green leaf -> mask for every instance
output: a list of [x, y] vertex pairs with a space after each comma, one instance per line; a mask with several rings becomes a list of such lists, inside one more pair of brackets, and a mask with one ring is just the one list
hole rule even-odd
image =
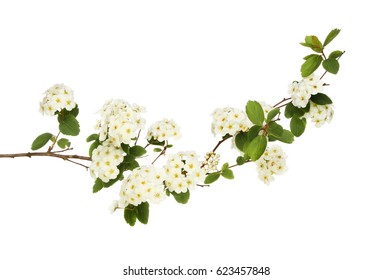
[[276, 108], [272, 110], [268, 113], [266, 122], [268, 123], [276, 117], [280, 112], [280, 108]]
[[237, 148], [241, 151], [245, 150], [244, 149], [244, 146], [248, 139], [247, 134], [248, 133], [240, 131], [235, 137], [235, 144]]
[[252, 161], [256, 161], [261, 157], [265, 150], [267, 146], [267, 140], [265, 136], [263, 135], [258, 135], [258, 136], [254, 138], [247, 148], [247, 149], [246, 153], [249, 155], [252, 160]]
[[328, 58], [334, 59], [338, 59], [343, 53], [342, 51], [338, 50], [331, 52]]
[[65, 138], [62, 138], [58, 140], [57, 143], [58, 146], [63, 149], [67, 148], [71, 146], [71, 144], [69, 140]]
[[308, 55], [302, 58], [305, 60], [306, 60], [315, 54], [311, 54], [309, 55]]
[[53, 136], [51, 133], [44, 133], [40, 135], [32, 142], [31, 149], [33, 150], [37, 150], [45, 146]]
[[99, 141], [97, 141], [93, 142], [90, 146], [89, 151], [89, 156], [92, 157], [92, 154], [95, 149], [99, 146]]
[[224, 178], [229, 179], [234, 179], [234, 175], [232, 170], [227, 168], [226, 169], [222, 169], [222, 173], [221, 173]]
[[99, 140], [99, 135], [95, 133], [87, 137], [86, 142], [89, 142]]
[[148, 223], [149, 215], [149, 203], [147, 202], [143, 202], [137, 206], [135, 210], [136, 212], [136, 216], [139, 221], [143, 224], [147, 224]]
[[255, 124], [258, 125], [262, 126], [264, 121], [264, 112], [259, 102], [255, 101], [248, 101], [247, 105], [246, 106], [246, 113], [250, 121]]
[[247, 134], [247, 140], [249, 143], [258, 135], [259, 135], [260, 130], [261, 132], [262, 127], [258, 125], [253, 125], [255, 126], [252, 126], [249, 130]]
[[211, 173], [207, 176], [206, 177], [204, 181], [204, 184], [209, 184], [213, 183], [218, 180], [221, 174], [219, 173], [221, 172], [215, 172]]
[[312, 35], [310, 36], [306, 36], [305, 39], [305, 46], [309, 47], [314, 51], [320, 53], [322, 53], [323, 49], [323, 45], [322, 44], [318, 38], [317, 36]]
[[68, 114], [63, 117], [64, 118], [59, 118], [59, 128], [62, 134], [63, 133], [64, 135], [77, 136], [80, 132], [80, 128], [79, 123], [76, 119], [74, 115], [70, 114]]
[[123, 171], [130, 170], [132, 171], [133, 170], [136, 168], [140, 167], [139, 166], [138, 162], [136, 161], [134, 156], [132, 155], [126, 155], [124, 158], [123, 162], [121, 163]]
[[188, 188], [187, 192], [183, 193], [181, 193], [171, 192], [171, 193], [177, 202], [182, 204], [186, 204], [188, 201], [190, 197], [190, 192]]
[[76, 106], [70, 111], [65, 110], [68, 114], [72, 114], [75, 118], [77, 117], [79, 113], [79, 109], [77, 103]]
[[291, 144], [294, 140], [294, 136], [292, 132], [288, 130], [284, 129], [282, 134], [279, 136], [277, 136], [273, 135], [273, 138], [284, 143]]
[[244, 157], [240, 156], [238, 156], [236, 160], [236, 162], [238, 165], [242, 165], [246, 163], [246, 161]]
[[316, 104], [321, 105], [325, 105], [332, 104], [332, 100], [325, 94], [321, 93], [317, 93], [316, 95], [312, 95], [310, 99], [310, 100]]
[[290, 129], [294, 136], [298, 137], [302, 135], [304, 133], [306, 126], [306, 120], [305, 118], [301, 119], [301, 118], [295, 115], [294, 115], [291, 120], [290, 123]]
[[229, 168], [229, 163], [225, 163], [225, 165], [224, 163], [221, 169], [224, 170]]
[[320, 65], [321, 64], [323, 59], [321, 55], [317, 55], [315, 54], [311, 56], [302, 64], [301, 69], [301, 73], [302, 77], [307, 77], [317, 70], [317, 69]]
[[340, 32], [340, 29], [333, 29], [327, 36], [325, 40], [323, 45], [324, 47], [328, 45]]
[[129, 225], [134, 226], [136, 223], [137, 216], [136, 212], [136, 208], [134, 206], [130, 205], [128, 205], [124, 210], [124, 218], [125, 220]]
[[270, 135], [275, 136], [279, 136], [283, 133], [283, 129], [284, 130], [282, 126], [275, 122], [270, 122], [272, 123], [269, 123], [267, 133]]
[[304, 115], [305, 113], [305, 111], [301, 108], [295, 107], [291, 102], [286, 105], [284, 114], [286, 118], [290, 119], [291, 118], [295, 115], [299, 116], [300, 117]]
[[156, 152], [160, 152], [163, 150], [160, 148], [154, 148], [153, 151]]
[[166, 190], [165, 193], [166, 191], [166, 196], [168, 196], [169, 197], [171, 193], [170, 192], [167, 188]]
[[337, 74], [339, 70], [340, 64], [339, 66], [339, 62], [335, 59], [333, 58], [329, 58], [325, 60], [324, 60], [322, 64], [324, 69], [329, 72], [333, 74]]
[[135, 146], [130, 147], [129, 152], [131, 154], [135, 156], [135, 157], [139, 157], [144, 155], [145, 153], [146, 155], [146, 150], [142, 147], [137, 145]]
[[165, 145], [165, 141], [161, 141], [161, 142], [153, 138], [152, 138], [148, 140], [148, 143], [152, 145], [163, 146]]
[[98, 192], [102, 189], [105, 187], [103, 186], [105, 186], [103, 181], [99, 178], [98, 177], [95, 181], [94, 185], [93, 186], [93, 193], [97, 193]]

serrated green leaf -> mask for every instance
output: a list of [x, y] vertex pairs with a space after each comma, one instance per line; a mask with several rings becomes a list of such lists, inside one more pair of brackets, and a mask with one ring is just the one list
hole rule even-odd
[[262, 126], [264, 121], [264, 112], [259, 102], [255, 101], [248, 101], [247, 105], [246, 106], [246, 113], [249, 119], [252, 123], [257, 125]]
[[224, 178], [229, 179], [234, 179], [234, 175], [232, 170], [227, 168], [226, 169], [222, 169], [222, 173], [221, 174]]
[[102, 189], [104, 188], [104, 182], [99, 178], [98, 177], [95, 181], [95, 182], [93, 186], [93, 193], [97, 193], [98, 192]]
[[64, 135], [77, 136], [80, 132], [80, 128], [79, 123], [76, 119], [74, 115], [70, 114], [68, 114], [61, 118], [59, 118], [59, 128], [62, 134], [63, 133]]
[[343, 52], [339, 50], [337, 50], [332, 52], [331, 52], [329, 56], [328, 57], [328, 58], [337, 59], [343, 54]]
[[275, 136], [279, 136], [283, 133], [283, 129], [284, 130], [282, 126], [275, 122], [271, 122], [268, 126], [268, 128], [267, 133], [270, 135]]
[[307, 77], [317, 70], [317, 69], [320, 65], [322, 63], [323, 59], [321, 55], [314, 55], [312, 56], [311, 56], [302, 64], [301, 69], [301, 73], [302, 77]]
[[51, 133], [44, 133], [40, 135], [32, 142], [31, 149], [33, 150], [37, 150], [45, 146], [53, 136]]
[[187, 192], [183, 193], [181, 193], [171, 192], [171, 193], [177, 202], [182, 204], [186, 204], [189, 200], [190, 196], [190, 192], [188, 188]]
[[273, 138], [284, 143], [290, 144], [294, 142], [294, 136], [291, 131], [284, 129], [282, 134], [278, 136], [275, 136], [274, 134]]
[[310, 99], [310, 100], [316, 104], [321, 105], [325, 105], [332, 104], [332, 100], [325, 94], [321, 93], [317, 93], [316, 95], [312, 95]]
[[89, 156], [92, 157], [92, 154], [95, 149], [99, 146], [99, 141], [96, 141], [92, 143], [89, 148]]
[[268, 113], [266, 122], [268, 123], [276, 117], [280, 112], [280, 108], [277, 108], [273, 109]]
[[325, 40], [323, 45], [324, 47], [328, 45], [340, 32], [340, 29], [333, 29], [327, 36]]
[[136, 212], [136, 216], [139, 221], [143, 224], [147, 224], [148, 223], [149, 215], [149, 203], [147, 202], [143, 202], [137, 206], [135, 210]]
[[66, 138], [62, 138], [58, 140], [57, 143], [58, 146], [63, 149], [67, 148], [71, 146], [71, 142], [67, 139]]
[[286, 105], [284, 114], [286, 118], [290, 119], [291, 118], [295, 115], [299, 116], [300, 117], [304, 115], [305, 113], [303, 109], [304, 108], [300, 108], [296, 107], [291, 102]]
[[87, 137], [86, 142], [89, 142], [99, 140], [99, 135], [95, 133]]
[[333, 58], [329, 58], [325, 60], [324, 60], [322, 64], [324, 69], [329, 72], [333, 74], [337, 74], [339, 70], [340, 64], [339, 66], [339, 62], [335, 59]]
[[125, 208], [124, 209], [124, 218], [127, 223], [131, 226], [134, 226], [136, 223], [137, 217], [136, 210], [134, 206], [133, 206], [130, 205]]
[[258, 135], [258, 136], [254, 138], [247, 148], [247, 149], [246, 153], [249, 155], [252, 160], [253, 161], [257, 161], [261, 156], [264, 152], [267, 146], [267, 140], [265, 136], [263, 135]]
[[244, 149], [244, 146], [247, 141], [248, 137], [247, 138], [247, 133], [245, 132], [239, 132], [235, 137], [235, 144], [237, 148], [241, 151], [245, 150]]
[[314, 51], [320, 53], [322, 53], [323, 49], [323, 45], [322, 44], [318, 38], [317, 36], [312, 35], [310, 36], [306, 36], [305, 38], [305, 42], [306, 46], [311, 48]]
[[206, 176], [205, 181], [204, 179], [204, 184], [209, 184], [213, 183], [218, 180], [221, 174], [219, 173], [221, 172], [213, 172]]
[[137, 145], [135, 146], [130, 147], [129, 152], [131, 154], [135, 156], [135, 157], [139, 157], [144, 155], [145, 153], [146, 155], [146, 150], [142, 147]]
[[291, 120], [290, 123], [290, 129], [294, 136], [298, 137], [302, 135], [304, 133], [306, 126], [306, 120], [305, 118], [301, 119], [301, 118], [295, 115], [294, 115]]

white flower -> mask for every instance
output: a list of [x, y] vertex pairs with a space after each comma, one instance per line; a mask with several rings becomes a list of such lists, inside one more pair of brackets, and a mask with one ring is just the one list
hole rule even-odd
[[263, 181], [267, 185], [274, 180], [274, 175], [280, 175], [284, 173], [287, 169], [286, 162], [286, 155], [281, 148], [277, 145], [273, 145], [270, 147], [268, 147], [260, 158], [260, 159], [255, 162], [258, 175], [259, 179]]
[[209, 152], [205, 155], [205, 159], [202, 163], [202, 167], [203, 169], [206, 173], [217, 171], [218, 166], [220, 158], [220, 155], [215, 153], [216, 152]]
[[221, 108], [216, 109], [213, 113], [212, 132], [215, 135], [220, 135], [225, 136], [226, 134], [233, 135], [240, 131], [244, 131], [248, 130], [251, 125], [244, 111], [235, 108], [229, 107]]
[[63, 84], [56, 84], [50, 88], [45, 92], [45, 96], [40, 103], [40, 112], [47, 115], [53, 116], [56, 112], [60, 111], [65, 108], [66, 110], [71, 111], [76, 105], [73, 94], [73, 90], [69, 87]]
[[196, 185], [204, 180], [205, 175], [205, 171], [201, 167], [202, 163], [197, 159], [199, 157], [192, 151], [188, 152], [180, 152], [174, 155], [169, 155], [166, 165], [162, 168], [164, 168], [166, 178], [165, 183], [166, 186], [170, 192], [184, 193], [195, 188]]
[[313, 74], [304, 78], [299, 82], [294, 82], [288, 85], [288, 92], [291, 96], [293, 105], [300, 108], [305, 108], [307, 105], [311, 96], [317, 94], [323, 90], [323, 83], [318, 76]]
[[326, 123], [330, 123], [333, 117], [334, 113], [334, 109], [332, 104], [324, 105], [318, 105], [311, 101], [310, 104], [310, 108], [309, 112], [304, 115], [304, 117], [309, 118], [310, 118], [313, 123], [315, 123], [316, 127], [320, 127], [324, 124]]
[[155, 139], [161, 142], [169, 140], [170, 138], [179, 139], [181, 136], [180, 128], [179, 127], [173, 120], [164, 119], [162, 120], [157, 122], [150, 126], [150, 127], [147, 134], [147, 140]]
[[163, 172], [157, 169], [154, 166], [150, 165], [148, 166], [142, 166], [133, 170], [131, 174], [124, 180], [121, 188], [120, 195], [119, 205], [125, 207], [131, 204], [136, 206], [143, 202], [150, 201], [154, 203], [158, 203], [165, 199], [165, 194], [164, 190], [163, 181], [166, 179]]
[[96, 129], [100, 130], [99, 136], [99, 140], [103, 141], [109, 138], [118, 146], [122, 143], [129, 144], [133, 138], [137, 137], [139, 130], [144, 129], [145, 121], [140, 114], [146, 110], [144, 108], [135, 104], [131, 105], [127, 102], [123, 100], [113, 100], [113, 99], [106, 102], [100, 111], [101, 119], [97, 122]]
[[262, 107], [262, 108], [264, 112], [265, 116], [267, 116], [270, 111], [274, 109], [272, 106], [267, 104], [266, 102], [262, 101], [260, 102], [259, 102]]
[[110, 213], [114, 213], [115, 211], [118, 207], [118, 201], [116, 200], [114, 200], [111, 205], [110, 205], [108, 209], [109, 209]]

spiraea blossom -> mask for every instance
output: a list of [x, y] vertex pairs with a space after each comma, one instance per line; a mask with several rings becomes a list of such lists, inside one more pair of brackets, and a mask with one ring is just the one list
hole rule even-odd
[[205, 172], [201, 169], [201, 164], [196, 153], [192, 151], [187, 152], [181, 152], [173, 155], [169, 155], [166, 165], [163, 167], [165, 172], [166, 179], [165, 180], [165, 184], [169, 191], [179, 193], [184, 193], [195, 188], [196, 185], [204, 181], [205, 176]]
[[114, 179], [119, 175], [119, 170], [117, 166], [123, 161], [123, 150], [119, 147], [115, 145], [111, 140], [106, 140], [93, 151], [92, 156], [92, 162], [90, 168], [90, 173], [94, 178], [96, 177], [100, 178], [103, 182], [107, 183], [110, 179]]
[[181, 137], [181, 134], [179, 126], [172, 120], [164, 119], [162, 120], [157, 122], [151, 125], [148, 131], [147, 136], [147, 140], [151, 140], [152, 139], [157, 140], [160, 142], [167, 141], [171, 138], [178, 139]]
[[135, 138], [138, 134], [139, 130], [143, 129], [145, 124], [145, 119], [142, 118], [141, 113], [145, 112], [144, 108], [136, 104], [131, 105], [127, 102], [123, 100], [113, 100], [113, 99], [106, 102], [100, 111], [101, 119], [97, 122], [96, 129], [100, 130], [99, 136], [99, 140], [103, 141], [108, 138], [118, 146], [122, 143], [129, 144], [133, 138]]
[[270, 147], [268, 147], [260, 158], [260, 159], [255, 162], [258, 175], [259, 179], [263, 181], [267, 185], [274, 180], [274, 175], [280, 175], [284, 173], [287, 169], [286, 162], [286, 155], [283, 151], [279, 146], [275, 144]]
[[40, 112], [47, 115], [54, 116], [56, 112], [60, 111], [65, 108], [66, 110], [70, 111], [75, 108], [76, 104], [74, 100], [73, 90], [69, 87], [63, 84], [56, 84], [51, 87], [45, 92], [45, 96], [40, 103]]
[[202, 166], [203, 170], [207, 173], [217, 171], [220, 158], [220, 155], [214, 152], [208, 152], [205, 156], [205, 160], [202, 162]]
[[323, 90], [323, 83], [318, 76], [313, 74], [305, 78], [304, 78], [299, 82], [296, 81], [290, 84], [289, 83], [288, 92], [291, 96], [293, 105], [299, 108], [305, 108], [307, 105], [311, 96], [317, 94]]
[[118, 204], [120, 208], [124, 208], [130, 204], [136, 206], [144, 202], [149, 201], [154, 203], [158, 203], [165, 199], [166, 195], [164, 189], [163, 181], [164, 181], [166, 176], [163, 169], [158, 169], [151, 165], [147, 166], [142, 166], [133, 170], [127, 178], [123, 180], [120, 193], [120, 198]]
[[311, 101], [310, 102], [310, 108], [309, 112], [304, 115], [304, 117], [308, 118], [313, 122], [314, 122], [316, 127], [320, 127], [324, 124], [326, 123], [330, 123], [333, 117], [334, 113], [334, 109], [332, 104], [324, 105], [320, 105], [316, 104]]
[[233, 135], [240, 131], [246, 131], [251, 125], [247, 117], [245, 112], [239, 109], [230, 107], [223, 108], [217, 108], [213, 113], [212, 132], [215, 136], [218, 135], [225, 136], [226, 134]]

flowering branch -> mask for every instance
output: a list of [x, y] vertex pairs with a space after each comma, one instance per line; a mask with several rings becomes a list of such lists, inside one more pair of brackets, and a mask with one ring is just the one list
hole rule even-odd
[[[179, 126], [172, 120], [164, 119], [151, 124], [144, 139], [147, 143], [142, 143], [141, 133], [145, 126], [144, 108], [135, 104], [130, 104], [123, 100], [108, 100], [100, 111], [100, 117], [96, 126], [97, 133], [93, 133], [86, 139], [90, 144], [88, 156], [68, 155], [63, 153], [72, 150], [70, 140], [64, 137], [80, 135], [80, 127], [77, 118], [80, 109], [74, 100], [72, 89], [62, 84], [55, 85], [47, 90], [44, 98], [40, 104], [40, 110], [43, 114], [57, 117], [59, 131], [56, 135], [46, 132], [38, 136], [31, 145], [33, 152], [49, 145], [47, 152], [34, 152], [10, 154], [0, 154], [0, 158], [35, 157], [53, 157], [62, 159], [90, 170], [90, 174], [94, 179], [93, 192], [96, 193], [121, 181], [119, 199], [112, 202], [111, 211], [123, 210], [125, 221], [132, 226], [138, 221], [144, 224], [148, 223], [149, 211], [149, 202], [158, 203], [171, 196], [179, 203], [184, 204], [188, 202], [191, 192], [196, 186], [207, 187], [222, 177], [226, 179], [234, 179], [233, 168], [252, 162], [255, 164], [259, 179], [268, 185], [275, 177], [286, 172], [286, 155], [276, 142], [290, 144], [304, 133], [308, 122], [312, 122], [318, 127], [330, 122], [333, 116], [333, 106], [331, 98], [324, 93], [324, 87], [330, 85], [322, 81], [326, 73], [337, 74], [340, 66], [339, 59], [345, 52], [336, 50], [327, 55], [325, 48], [341, 31], [334, 28], [322, 43], [317, 36], [306, 36], [302, 45], [315, 52], [304, 57], [305, 62], [301, 66], [302, 79], [289, 84], [288, 96], [272, 106], [266, 103], [253, 100], [248, 101], [244, 110], [232, 107], [218, 108], [213, 112], [212, 131], [214, 135], [221, 137], [212, 150], [206, 153], [202, 161], [193, 150], [167, 155], [168, 149], [172, 148], [171, 139], [178, 139], [181, 135]], [[220, 163], [220, 155], [216, 152], [227, 139], [232, 139], [232, 148], [237, 149], [239, 154], [234, 164]], [[139, 165], [140, 159], [147, 156], [147, 147], [150, 154], [158, 153], [149, 165]], [[290, 123], [287, 129], [280, 124], [282, 114]], [[158, 159], [166, 155], [167, 161], [160, 167], [156, 166]], [[325, 71], [320, 78], [314, 73], [322, 65]], [[78, 161], [91, 161], [89, 166]], [[57, 145], [61, 150], [52, 151]]]

